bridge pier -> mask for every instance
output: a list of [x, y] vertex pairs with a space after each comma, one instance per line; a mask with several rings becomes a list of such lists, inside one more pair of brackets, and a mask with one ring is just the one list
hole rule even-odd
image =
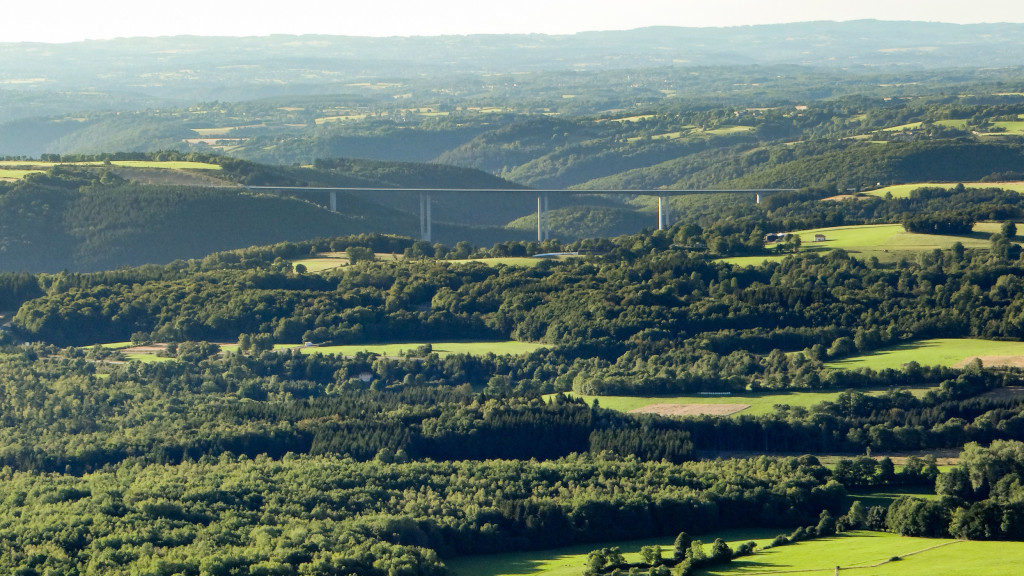
[[537, 239], [539, 243], [549, 239], [548, 205], [548, 194], [542, 194], [537, 196]]
[[432, 241], [431, 198], [429, 192], [420, 192], [420, 215], [421, 239], [428, 242]]
[[658, 198], [658, 230], [663, 230], [670, 227], [670, 204], [666, 201], [664, 197], [660, 196]]
[[330, 191], [330, 210], [333, 212], [337, 212], [337, 191]]

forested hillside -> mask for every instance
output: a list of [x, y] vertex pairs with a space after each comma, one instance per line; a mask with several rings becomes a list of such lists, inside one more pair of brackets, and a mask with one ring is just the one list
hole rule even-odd
[[[507, 182], [480, 172], [444, 166], [358, 161], [337, 161], [314, 168], [278, 168], [218, 157], [188, 156], [191, 161], [212, 161], [217, 170], [203, 170], [201, 174], [186, 170], [160, 169], [161, 162], [149, 162], [153, 168], [136, 168], [106, 163], [61, 165], [14, 182], [0, 182], [0, 269], [16, 271], [98, 270], [200, 257], [212, 252], [263, 244], [375, 232], [411, 236], [419, 234], [419, 196], [415, 193], [338, 193], [338, 212], [330, 212], [328, 192], [297, 194], [245, 189], [244, 185], [364, 187], [515, 188]], [[534, 209], [531, 198], [508, 194], [462, 196], [455, 192], [434, 195], [434, 237], [450, 242], [467, 241], [490, 243], [511, 238], [529, 238], [531, 233], [503, 229], [504, 224]]]
[[[720, 540], [709, 557], [696, 542], [726, 529], [772, 530], [771, 548], [854, 529], [972, 540], [1024, 539], [1024, 247], [1024, 106], [1019, 25], [948, 26], [864, 21], [707, 30], [662, 28], [568, 36], [159, 38], [49, 45], [0, 45], [0, 427], [0, 572], [15, 574], [453, 576], [447, 561], [458, 556], [591, 544], [598, 549], [576, 573], [688, 576], [712, 561], [725, 570], [734, 553]], [[626, 562], [614, 540], [677, 538], [671, 560], [645, 545], [642, 562]], [[428, 190], [432, 237], [420, 236]], [[549, 195], [547, 239], [538, 212]], [[735, 550], [757, 560], [755, 542]]]

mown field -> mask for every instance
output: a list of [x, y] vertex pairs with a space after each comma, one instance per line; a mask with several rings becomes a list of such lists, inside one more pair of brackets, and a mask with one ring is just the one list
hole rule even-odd
[[[433, 352], [443, 357], [454, 354], [466, 354], [482, 356], [491, 353], [498, 355], [524, 355], [545, 347], [546, 345], [530, 342], [507, 341], [487, 342], [472, 341], [474, 342], [444, 342], [430, 343]], [[422, 342], [406, 343], [365, 344], [336, 346], [305, 346], [301, 344], [276, 344], [273, 349], [282, 351], [298, 349], [303, 354], [329, 354], [349, 356], [366, 351], [385, 356], [403, 356], [408, 353], [417, 351], [428, 343]], [[130, 342], [118, 342], [101, 345], [106, 348], [120, 349], [128, 360], [135, 360], [143, 362], [160, 362], [174, 359], [158, 355], [165, 347], [159, 344], [151, 346], [133, 347]], [[225, 352], [235, 352], [239, 347], [234, 343], [221, 343], [221, 350]]]
[[[498, 355], [519, 355], [526, 354], [547, 346], [540, 343], [512, 341], [486, 342], [444, 342], [430, 343], [433, 352], [442, 357], [453, 354], [485, 355], [491, 353]], [[347, 356], [352, 356], [359, 352], [367, 351], [384, 356], [401, 356], [421, 348], [428, 343], [412, 343], [362, 344], [355, 345], [302, 347], [301, 345], [276, 345], [275, 349], [299, 348], [303, 354], [337, 354]]]
[[[712, 576], [797, 573], [808, 575], [833, 576], [839, 566], [839, 573], [873, 576], [932, 576], [939, 574], [946, 576], [1001, 576], [1019, 573], [1019, 565], [1024, 562], [1024, 542], [982, 542], [904, 537], [881, 532], [853, 531], [834, 536], [756, 552], [752, 555], [735, 559], [730, 565], [698, 571], [697, 575]], [[614, 542], [570, 547], [547, 551], [457, 558], [445, 562], [457, 576], [582, 576], [587, 553], [596, 548], [619, 546], [626, 554], [627, 561], [638, 561], [641, 545], [660, 544], [668, 556], [672, 545], [672, 539], [649, 541]], [[782, 530], [741, 531], [697, 536], [706, 546], [717, 537], [723, 538], [734, 548], [741, 543], [752, 540], [761, 547]]]
[[10, 169], [0, 168], [0, 179], [9, 180], [18, 180], [29, 174], [43, 172], [42, 170], [22, 169]]
[[[334, 253], [330, 254], [322, 254], [315, 257], [291, 260], [293, 266], [301, 264], [306, 267], [307, 272], [314, 273], [337, 268], [349, 264], [347, 256], [343, 253]], [[521, 266], [532, 267], [537, 265], [544, 259], [532, 257], [504, 257], [500, 258], [460, 259], [446, 261], [455, 264], [464, 264], [477, 262], [493, 266], [503, 265], [510, 266]], [[403, 259], [401, 254], [377, 253], [377, 261], [398, 260]]]
[[[972, 234], [963, 236], [920, 234], [905, 231], [901, 224], [864, 225], [812, 229], [795, 231], [801, 238], [800, 253], [821, 252], [840, 248], [852, 254], [865, 258], [873, 256], [884, 262], [890, 262], [925, 251], [950, 249], [958, 241], [966, 248], [987, 249], [990, 244], [988, 237], [999, 229], [999, 223], [983, 222], [976, 224]], [[790, 252], [767, 256], [751, 256], [726, 258], [721, 260], [738, 266], [755, 266], [767, 261], [778, 261], [792, 254]], [[824, 234], [825, 241], [815, 242], [816, 234]]]
[[[600, 406], [624, 412], [629, 412], [657, 404], [680, 405], [706, 405], [745, 404], [750, 406], [736, 414], [755, 415], [773, 413], [775, 405], [784, 405], [807, 407], [826, 401], [834, 401], [841, 391], [794, 391], [789, 392], [755, 393], [739, 393], [726, 396], [708, 396], [694, 395], [665, 397], [649, 396], [603, 396], [585, 395], [572, 393], [571, 396], [583, 399], [588, 403], [598, 402]], [[929, 388], [911, 390], [916, 395], [923, 395]], [[869, 393], [880, 394], [885, 391], [865, 391]]]
[[[883, 187], [872, 191], [865, 192], [865, 194], [873, 196], [884, 197], [888, 194], [892, 194], [892, 197], [901, 198], [909, 197], [912, 191], [921, 188], [954, 188], [959, 183], [939, 182], [922, 182], [920, 183], [902, 184]], [[1016, 181], [1014, 182], [963, 182], [964, 186], [968, 188], [999, 188], [1024, 193], [1024, 182]]]
[[1024, 559], [1024, 542], [982, 542], [904, 537], [887, 533], [855, 531], [830, 537], [772, 549], [734, 560], [728, 567], [696, 572], [701, 575], [728, 576], [760, 573], [765, 574], [798, 572], [810, 576], [818, 575], [829, 576], [836, 574], [836, 568], [840, 567], [839, 574], [855, 574], [859, 576], [1001, 576], [1020, 573], [1020, 566]]
[[[446, 564], [456, 576], [582, 576], [587, 554], [596, 548], [619, 546], [628, 562], [641, 562], [640, 550], [642, 546], [655, 544], [661, 546], [665, 556], [670, 556], [674, 538], [664, 538], [655, 540], [637, 540], [578, 545], [551, 550], [463, 557], [446, 560]], [[770, 542], [781, 531], [770, 530], [733, 530], [705, 536], [694, 536], [705, 544], [705, 550], [710, 552], [710, 543], [720, 537], [733, 547], [749, 541], [756, 541], [760, 547]]]
[[[111, 161], [110, 165], [116, 166], [138, 168], [150, 168], [174, 170], [222, 170], [221, 166], [216, 164], [200, 162], [180, 161]], [[98, 161], [82, 162], [48, 162], [24, 160], [0, 161], [0, 175], [4, 169], [31, 173], [45, 171], [57, 165], [74, 166], [100, 166], [106, 163]]]
[[1024, 342], [981, 340], [983, 339], [930, 339], [906, 343], [861, 355], [827, 363], [825, 368], [848, 370], [863, 368], [879, 370], [888, 368], [899, 369], [909, 362], [914, 361], [923, 366], [934, 365], [953, 366], [976, 357], [982, 359], [984, 365], [1009, 364], [1019, 364], [1024, 358]]

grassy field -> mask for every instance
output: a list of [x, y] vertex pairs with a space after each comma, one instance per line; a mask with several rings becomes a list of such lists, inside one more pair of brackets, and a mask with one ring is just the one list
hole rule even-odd
[[[880, 506], [887, 506], [900, 497], [907, 495], [927, 500], [937, 500], [941, 498], [935, 492], [933, 487], [895, 487], [886, 491], [856, 491], [848, 493], [845, 498], [844, 505], [847, 509], [855, 500], [861, 502], [865, 507]], [[948, 470], [952, 466], [939, 466], [941, 472], [944, 467]], [[897, 473], [902, 467], [897, 465]], [[827, 466], [831, 469], [835, 466]]]
[[[498, 355], [521, 355], [530, 353], [547, 346], [539, 343], [510, 341], [498, 342], [443, 342], [431, 343], [432, 351], [442, 357], [453, 354], [485, 355], [491, 353]], [[301, 347], [301, 345], [276, 345], [274, 349], [286, 349], [299, 348], [303, 354], [311, 354], [315, 353], [351, 356], [359, 352], [366, 351], [385, 356], [400, 356], [424, 346], [425, 342], [409, 343], [365, 344], [354, 345]]]
[[987, 133], [984, 135], [1017, 135], [1024, 134], [1024, 121], [1017, 120], [1019, 121], [997, 121], [992, 123], [992, 126], [1003, 130], [1004, 131]]
[[[851, 573], [860, 576], [999, 576], [1019, 573], [1019, 565], [1024, 562], [1024, 542], [980, 542], [904, 537], [881, 532], [854, 531], [833, 536], [765, 550], [735, 560], [728, 565], [696, 572], [705, 576], [736, 576], [740, 575], [797, 573], [813, 576], [834, 576], [839, 565], [841, 574]], [[640, 546], [654, 544], [661, 545], [666, 556], [671, 553], [672, 539], [597, 543], [543, 551], [454, 558], [445, 562], [456, 576], [582, 576], [587, 553], [596, 548], [620, 546], [628, 561], [638, 561]], [[717, 537], [723, 538], [734, 548], [741, 543], [754, 540], [761, 548], [775, 535], [789, 530], [731, 531], [697, 536], [706, 546]]]
[[[887, 533], [856, 531], [827, 538], [812, 540], [758, 552], [753, 555], [734, 560], [728, 567], [696, 572], [701, 575], [728, 576], [760, 573], [764, 574], [797, 572], [809, 576], [833, 576], [839, 566], [839, 574], [851, 573], [860, 576], [932, 576], [938, 574], [945, 576], [999, 576], [1019, 573], [1019, 566], [1024, 560], [1024, 542], [979, 542], [903, 537]], [[888, 560], [898, 556], [902, 558], [894, 562]]]
[[501, 258], [460, 259], [450, 260], [449, 262], [458, 264], [462, 264], [478, 262], [493, 266], [503, 265], [512, 266], [519, 266], [532, 267], [537, 265], [544, 259], [531, 257], [503, 257]]
[[[329, 270], [348, 265], [349, 261], [344, 252], [322, 254], [315, 257], [291, 260], [293, 266], [300, 264], [304, 265], [309, 273], [314, 273]], [[477, 262], [493, 266], [503, 265], [532, 267], [537, 265], [544, 259], [531, 257], [506, 257], [502, 258], [460, 259], [446, 261], [455, 264], [464, 264]], [[404, 257], [399, 254], [383, 253], [376, 253], [377, 261], [387, 261], [400, 260]]]
[[13, 180], [18, 180], [29, 174], [43, 172], [42, 170], [24, 169], [8, 169], [0, 168], [0, 179]]
[[[663, 539], [623, 541], [578, 545], [551, 550], [463, 557], [446, 560], [446, 564], [456, 576], [520, 576], [524, 575], [547, 576], [582, 576], [587, 555], [593, 549], [619, 546], [628, 562], [641, 562], [640, 547], [648, 545], [661, 545], [664, 556], [670, 556], [674, 538]], [[710, 552], [710, 543], [719, 537], [726, 541], [734, 548], [740, 544], [753, 540], [760, 546], [769, 543], [781, 530], [744, 530], [724, 531], [715, 534], [694, 536], [705, 544], [705, 550]]]
[[[221, 165], [200, 162], [178, 161], [110, 161], [111, 165], [116, 166], [140, 168], [151, 168], [175, 170], [222, 170]], [[106, 164], [102, 162], [72, 162], [66, 163], [31, 161], [0, 161], [0, 175], [5, 167], [12, 172], [36, 172], [45, 171], [57, 165], [86, 166], [100, 166]]]
[[[889, 186], [866, 192], [865, 194], [873, 196], [884, 197], [887, 193], [891, 193], [893, 197], [902, 198], [909, 197], [912, 190], [928, 187], [949, 188], [955, 187], [958, 183], [926, 182], [918, 183], [904, 184]], [[964, 186], [968, 188], [1000, 188], [1024, 193], [1024, 182], [1017, 181], [1015, 182], [963, 182]]]
[[[301, 264], [305, 266], [308, 272], [313, 273], [337, 268], [349, 264], [349, 259], [345, 252], [331, 252], [327, 253], [321, 253], [314, 257], [301, 259], [291, 260], [293, 266]], [[384, 253], [375, 253], [377, 261], [395, 261], [403, 259], [402, 254]]]
[[[975, 225], [974, 230], [970, 235], [961, 236], [918, 234], [906, 232], [900, 224], [860, 225], [795, 231], [801, 238], [800, 253], [823, 252], [834, 249], [842, 249], [852, 254], [866, 258], [873, 256], [884, 262], [891, 262], [925, 251], [949, 249], [958, 241], [966, 248], [986, 248], [990, 247], [989, 236], [998, 230], [1000, 223], [982, 222]], [[725, 258], [720, 260], [739, 266], [756, 266], [766, 261], [779, 261], [792, 254], [786, 253], [767, 256], [752, 256]], [[814, 242], [815, 234], [824, 234], [826, 241]]]
[[877, 370], [888, 368], [898, 369], [910, 361], [915, 361], [922, 366], [933, 365], [953, 366], [963, 361], [979, 357], [987, 364], [995, 363], [993, 359], [986, 363], [985, 358], [1002, 357], [1010, 358], [1024, 356], [1024, 342], [993, 341], [977, 339], [930, 339], [906, 343], [867, 354], [827, 363], [826, 368], [848, 370], [862, 368], [871, 368]]
[[[774, 412], [774, 406], [783, 404], [794, 406], [809, 407], [824, 401], [834, 401], [841, 391], [793, 391], [788, 392], [754, 393], [738, 393], [728, 396], [703, 396], [697, 395], [679, 396], [597, 396], [572, 393], [568, 395], [585, 400], [589, 405], [596, 399], [601, 407], [626, 412], [657, 404], [745, 404], [751, 406], [737, 413], [745, 415], [759, 415]], [[929, 388], [912, 389], [914, 395], [923, 395]], [[865, 390], [870, 394], [883, 394], [882, 390]]]
[[[530, 353], [547, 346], [538, 343], [511, 341], [477, 342], [445, 342], [431, 343], [432, 351], [443, 357], [452, 354], [468, 354], [481, 356], [491, 353], [498, 355], [521, 355]], [[416, 350], [427, 343], [421, 342], [408, 343], [366, 344], [338, 346], [315, 346], [305, 347], [301, 344], [276, 344], [274, 350], [287, 350], [298, 349], [304, 354], [318, 353], [352, 356], [359, 352], [367, 351], [386, 356], [401, 356], [408, 352]], [[158, 356], [158, 350], [134, 351], [130, 342], [102, 343], [103, 348], [125, 350], [126, 359], [146, 362], [160, 362], [174, 359]], [[237, 343], [221, 343], [220, 347], [223, 352], [235, 352], [239, 349]]]

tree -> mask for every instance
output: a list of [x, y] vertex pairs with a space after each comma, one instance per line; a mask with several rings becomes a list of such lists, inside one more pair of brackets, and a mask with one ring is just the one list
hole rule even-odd
[[677, 562], [683, 560], [686, 556], [686, 554], [690, 547], [693, 539], [690, 535], [685, 532], [680, 532], [674, 541], [673, 552], [673, 557]]
[[350, 264], [355, 264], [359, 262], [372, 262], [376, 260], [376, 256], [372, 249], [364, 246], [351, 246], [347, 248], [346, 253]]
[[704, 549], [703, 543], [699, 540], [692, 540], [688, 555], [688, 558], [695, 563], [699, 563], [707, 558], [707, 555]]
[[713, 562], [723, 562], [731, 560], [733, 555], [733, 552], [726, 542], [720, 538], [717, 538], [713, 543], [710, 557]]
[[645, 563], [651, 566], [657, 566], [663, 563], [662, 548], [657, 545], [650, 545], [641, 547], [641, 555]]
[[1011, 239], [1015, 237], [1017, 233], [1017, 229], [1014, 222], [1008, 220], [1003, 223], [1000, 229], [1001, 234], [1007, 239]]

